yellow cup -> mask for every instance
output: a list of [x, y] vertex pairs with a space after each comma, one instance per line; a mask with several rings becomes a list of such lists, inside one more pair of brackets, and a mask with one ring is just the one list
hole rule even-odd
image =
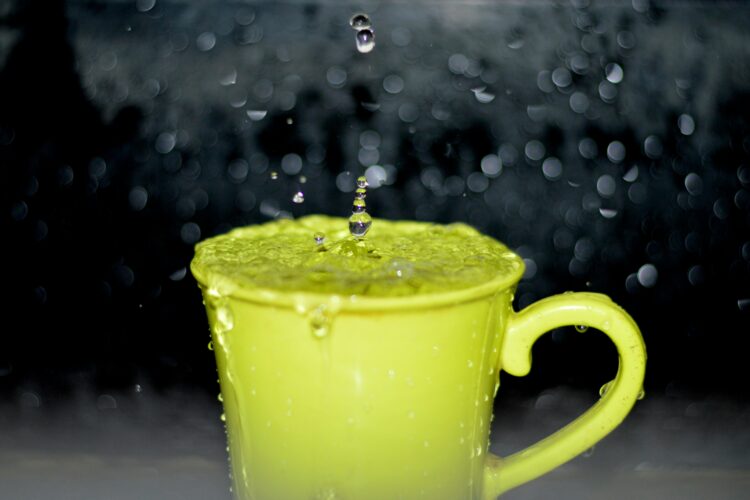
[[[603, 294], [569, 293], [546, 298], [517, 313], [512, 308], [513, 294], [524, 270], [521, 263], [517, 272], [469, 289], [444, 293], [390, 298], [362, 297], [355, 298], [305, 293], [289, 293], [243, 288], [215, 278], [193, 264], [192, 270], [200, 284], [206, 302], [223, 397], [235, 496], [240, 499], [283, 500], [489, 499], [545, 473], [585, 451], [619, 425], [640, 395], [647, 356], [639, 329], [630, 316]], [[499, 370], [521, 377], [530, 371], [532, 343], [545, 332], [564, 325], [586, 325], [605, 332], [615, 344], [619, 354], [619, 372], [603, 397], [589, 410], [555, 434], [509, 457], [501, 458], [487, 453], [494, 396], [499, 386]]]

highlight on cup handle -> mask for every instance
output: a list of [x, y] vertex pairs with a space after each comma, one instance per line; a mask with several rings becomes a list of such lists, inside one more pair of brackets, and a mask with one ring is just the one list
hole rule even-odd
[[485, 500], [495, 499], [500, 494], [538, 477], [563, 464], [587, 450], [617, 427], [631, 410], [636, 401], [643, 396], [642, 386], [645, 373], [646, 351], [640, 331], [632, 317], [605, 295], [584, 292], [560, 294], [541, 300], [516, 313], [512, 313], [502, 339], [500, 368], [515, 376], [527, 376], [531, 367], [531, 350], [534, 343], [544, 333], [561, 326], [584, 325], [601, 330], [612, 340], [618, 351], [619, 365], [616, 377], [603, 392], [601, 399], [579, 417], [547, 438], [505, 458], [489, 455], [485, 464], [483, 494]]

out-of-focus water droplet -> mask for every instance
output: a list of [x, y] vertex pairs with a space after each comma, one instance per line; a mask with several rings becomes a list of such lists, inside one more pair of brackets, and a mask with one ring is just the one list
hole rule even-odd
[[623, 68], [619, 64], [615, 63], [610, 63], [606, 65], [605, 70], [606, 79], [611, 83], [616, 84], [620, 83], [623, 80], [624, 74]]
[[658, 272], [656, 267], [652, 264], [645, 264], [640, 267], [637, 273], [637, 279], [641, 286], [648, 288], [652, 288], [656, 284], [658, 277]]
[[360, 105], [365, 109], [372, 112], [379, 110], [381, 106], [379, 103], [373, 102], [361, 102]]
[[699, 175], [695, 173], [689, 173], [684, 180], [684, 184], [687, 190], [691, 195], [696, 196], [700, 195], [703, 191], [703, 181]]
[[207, 347], [209, 351], [213, 351], [214, 350], [213, 343], [212, 341], [209, 341], [207, 345]]
[[661, 141], [658, 137], [654, 135], [649, 135], [644, 141], [644, 151], [649, 158], [653, 159], [657, 159], [662, 156], [663, 151], [663, 147]]
[[274, 170], [273, 169], [270, 173], [270, 176], [271, 180], [277, 180], [278, 178], [278, 172]]
[[588, 331], [589, 327], [586, 325], [575, 325], [575, 328], [577, 332], [583, 333], [587, 331]]
[[302, 191], [298, 191], [293, 195], [292, 200], [295, 204], [301, 204], [305, 201], [304, 194]]
[[222, 393], [218, 393], [217, 398], [217, 399], [219, 402], [223, 402], [223, 397]]
[[212, 32], [203, 32], [197, 37], [196, 41], [196, 45], [199, 50], [205, 52], [209, 51], [215, 47], [216, 41], [216, 35]]
[[136, 0], [136, 7], [139, 12], [147, 12], [151, 10], [155, 6], [156, 2], [156, 0]]
[[678, 126], [680, 133], [686, 136], [689, 136], [693, 134], [695, 130], [695, 124], [694, 120], [691, 115], [685, 114], [681, 114], [678, 118]]
[[314, 235], [314, 239], [316, 244], [319, 245], [323, 244], [325, 241], [325, 234], [321, 232], [316, 232]]
[[247, 110], [246, 113], [250, 120], [255, 121], [259, 121], [266, 117], [268, 112], [267, 110]]
[[639, 170], [637, 165], [632, 167], [623, 175], [622, 179], [627, 182], [631, 183], [637, 180], [639, 174]]
[[486, 86], [482, 86], [471, 89], [477, 101], [483, 104], [492, 102], [496, 98], [495, 94], [486, 91]]
[[750, 298], [745, 298], [743, 299], [738, 299], [737, 304], [739, 310], [742, 311], [750, 310]]
[[375, 36], [373, 32], [369, 29], [363, 29], [358, 31], [356, 35], [356, 44], [357, 50], [361, 53], [369, 53], [374, 49], [375, 45]]
[[599, 208], [599, 212], [601, 216], [607, 219], [611, 219], [617, 216], [619, 212], [617, 209], [605, 208]]
[[351, 27], [355, 30], [359, 31], [371, 28], [372, 24], [370, 19], [368, 15], [363, 13], [359, 13], [351, 16], [349, 23]]
[[223, 413], [220, 415], [220, 419], [222, 422], [226, 422], [226, 417], [225, 413]]

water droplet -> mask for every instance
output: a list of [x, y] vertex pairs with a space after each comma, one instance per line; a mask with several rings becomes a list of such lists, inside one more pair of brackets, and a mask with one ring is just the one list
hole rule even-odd
[[314, 235], [314, 239], [316, 244], [319, 245], [323, 244], [325, 240], [325, 234], [321, 232], [316, 232]]
[[610, 219], [614, 218], [619, 212], [618, 210], [609, 208], [600, 208], [599, 211], [600, 215], [601, 215], [605, 218]]
[[689, 114], [683, 114], [678, 117], [678, 126], [680, 133], [686, 136], [692, 135], [695, 130], [695, 124], [694, 119]]
[[355, 30], [360, 31], [364, 29], [369, 29], [372, 25], [371, 21], [368, 15], [363, 13], [359, 13], [351, 16], [349, 23], [351, 27]]
[[216, 312], [216, 317], [214, 327], [215, 332], [218, 334], [222, 334], [227, 332], [231, 330], [234, 326], [234, 320], [233, 315], [228, 305], [222, 304], [217, 307]]
[[366, 176], [359, 176], [356, 181], [357, 187], [361, 189], [364, 189], [368, 187], [368, 182]]
[[318, 338], [323, 338], [328, 334], [330, 326], [330, 316], [328, 312], [328, 308], [325, 304], [321, 304], [310, 312], [309, 319], [310, 324], [313, 335]]
[[589, 328], [587, 325], [575, 325], [575, 330], [581, 333], [582, 333], [586, 332]]
[[369, 230], [372, 223], [372, 219], [370, 215], [366, 212], [360, 213], [354, 213], [349, 219], [349, 227], [350, 233], [354, 236], [358, 238], [364, 237]]
[[213, 351], [214, 350], [213, 343], [212, 341], [209, 341], [207, 346], [209, 351]]
[[247, 110], [246, 113], [250, 120], [255, 121], [259, 121], [266, 117], [268, 112], [267, 110]]
[[581, 456], [585, 458], [591, 457], [594, 453], [594, 451], [595, 447], [593, 445], [592, 447], [583, 452]]
[[649, 288], [654, 287], [656, 283], [658, 278], [658, 272], [656, 267], [652, 264], [645, 264], [640, 267], [637, 273], [637, 279], [640, 284], [644, 287]]
[[273, 180], [277, 180], [278, 178], [278, 172], [274, 170], [273, 169], [270, 173], [270, 178]]
[[641, 388], [636, 398], [639, 401], [644, 399], [646, 394], [644, 388]]
[[472, 90], [473, 94], [478, 102], [484, 104], [490, 103], [495, 100], [496, 95], [486, 91], [486, 87], [479, 87]]
[[219, 402], [223, 402], [223, 397], [221, 393], [220, 392], [217, 396], [217, 399]]
[[304, 194], [303, 192], [299, 191], [293, 195], [292, 200], [294, 203], [299, 204], [303, 203], [305, 201]]
[[226, 417], [225, 413], [223, 413], [220, 415], [220, 419], [222, 422], [226, 422]]
[[605, 68], [605, 72], [606, 78], [610, 83], [617, 84], [621, 82], [624, 76], [624, 72], [622, 67], [616, 63], [608, 63]]
[[375, 45], [375, 40], [374, 33], [369, 29], [363, 29], [358, 31], [356, 35], [356, 44], [357, 50], [361, 53], [369, 53], [374, 49]]
[[607, 393], [614, 381], [611, 381], [604, 384], [600, 387], [599, 393], [600, 397], [603, 397]]

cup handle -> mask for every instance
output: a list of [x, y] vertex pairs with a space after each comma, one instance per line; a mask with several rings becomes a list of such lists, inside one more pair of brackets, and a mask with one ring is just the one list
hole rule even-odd
[[606, 295], [591, 293], [565, 293], [541, 300], [519, 312], [511, 314], [502, 342], [501, 357], [501, 368], [512, 375], [525, 377], [531, 369], [531, 347], [540, 336], [554, 328], [570, 325], [584, 325], [600, 329], [615, 343], [619, 357], [619, 367], [616, 377], [600, 400], [579, 417], [555, 433], [523, 450], [504, 458], [490, 454], [487, 458], [484, 473], [484, 500], [494, 499], [500, 494], [538, 477], [572, 459], [591, 447], [619, 425], [641, 395], [646, 363], [646, 350], [640, 331], [632, 318]]

